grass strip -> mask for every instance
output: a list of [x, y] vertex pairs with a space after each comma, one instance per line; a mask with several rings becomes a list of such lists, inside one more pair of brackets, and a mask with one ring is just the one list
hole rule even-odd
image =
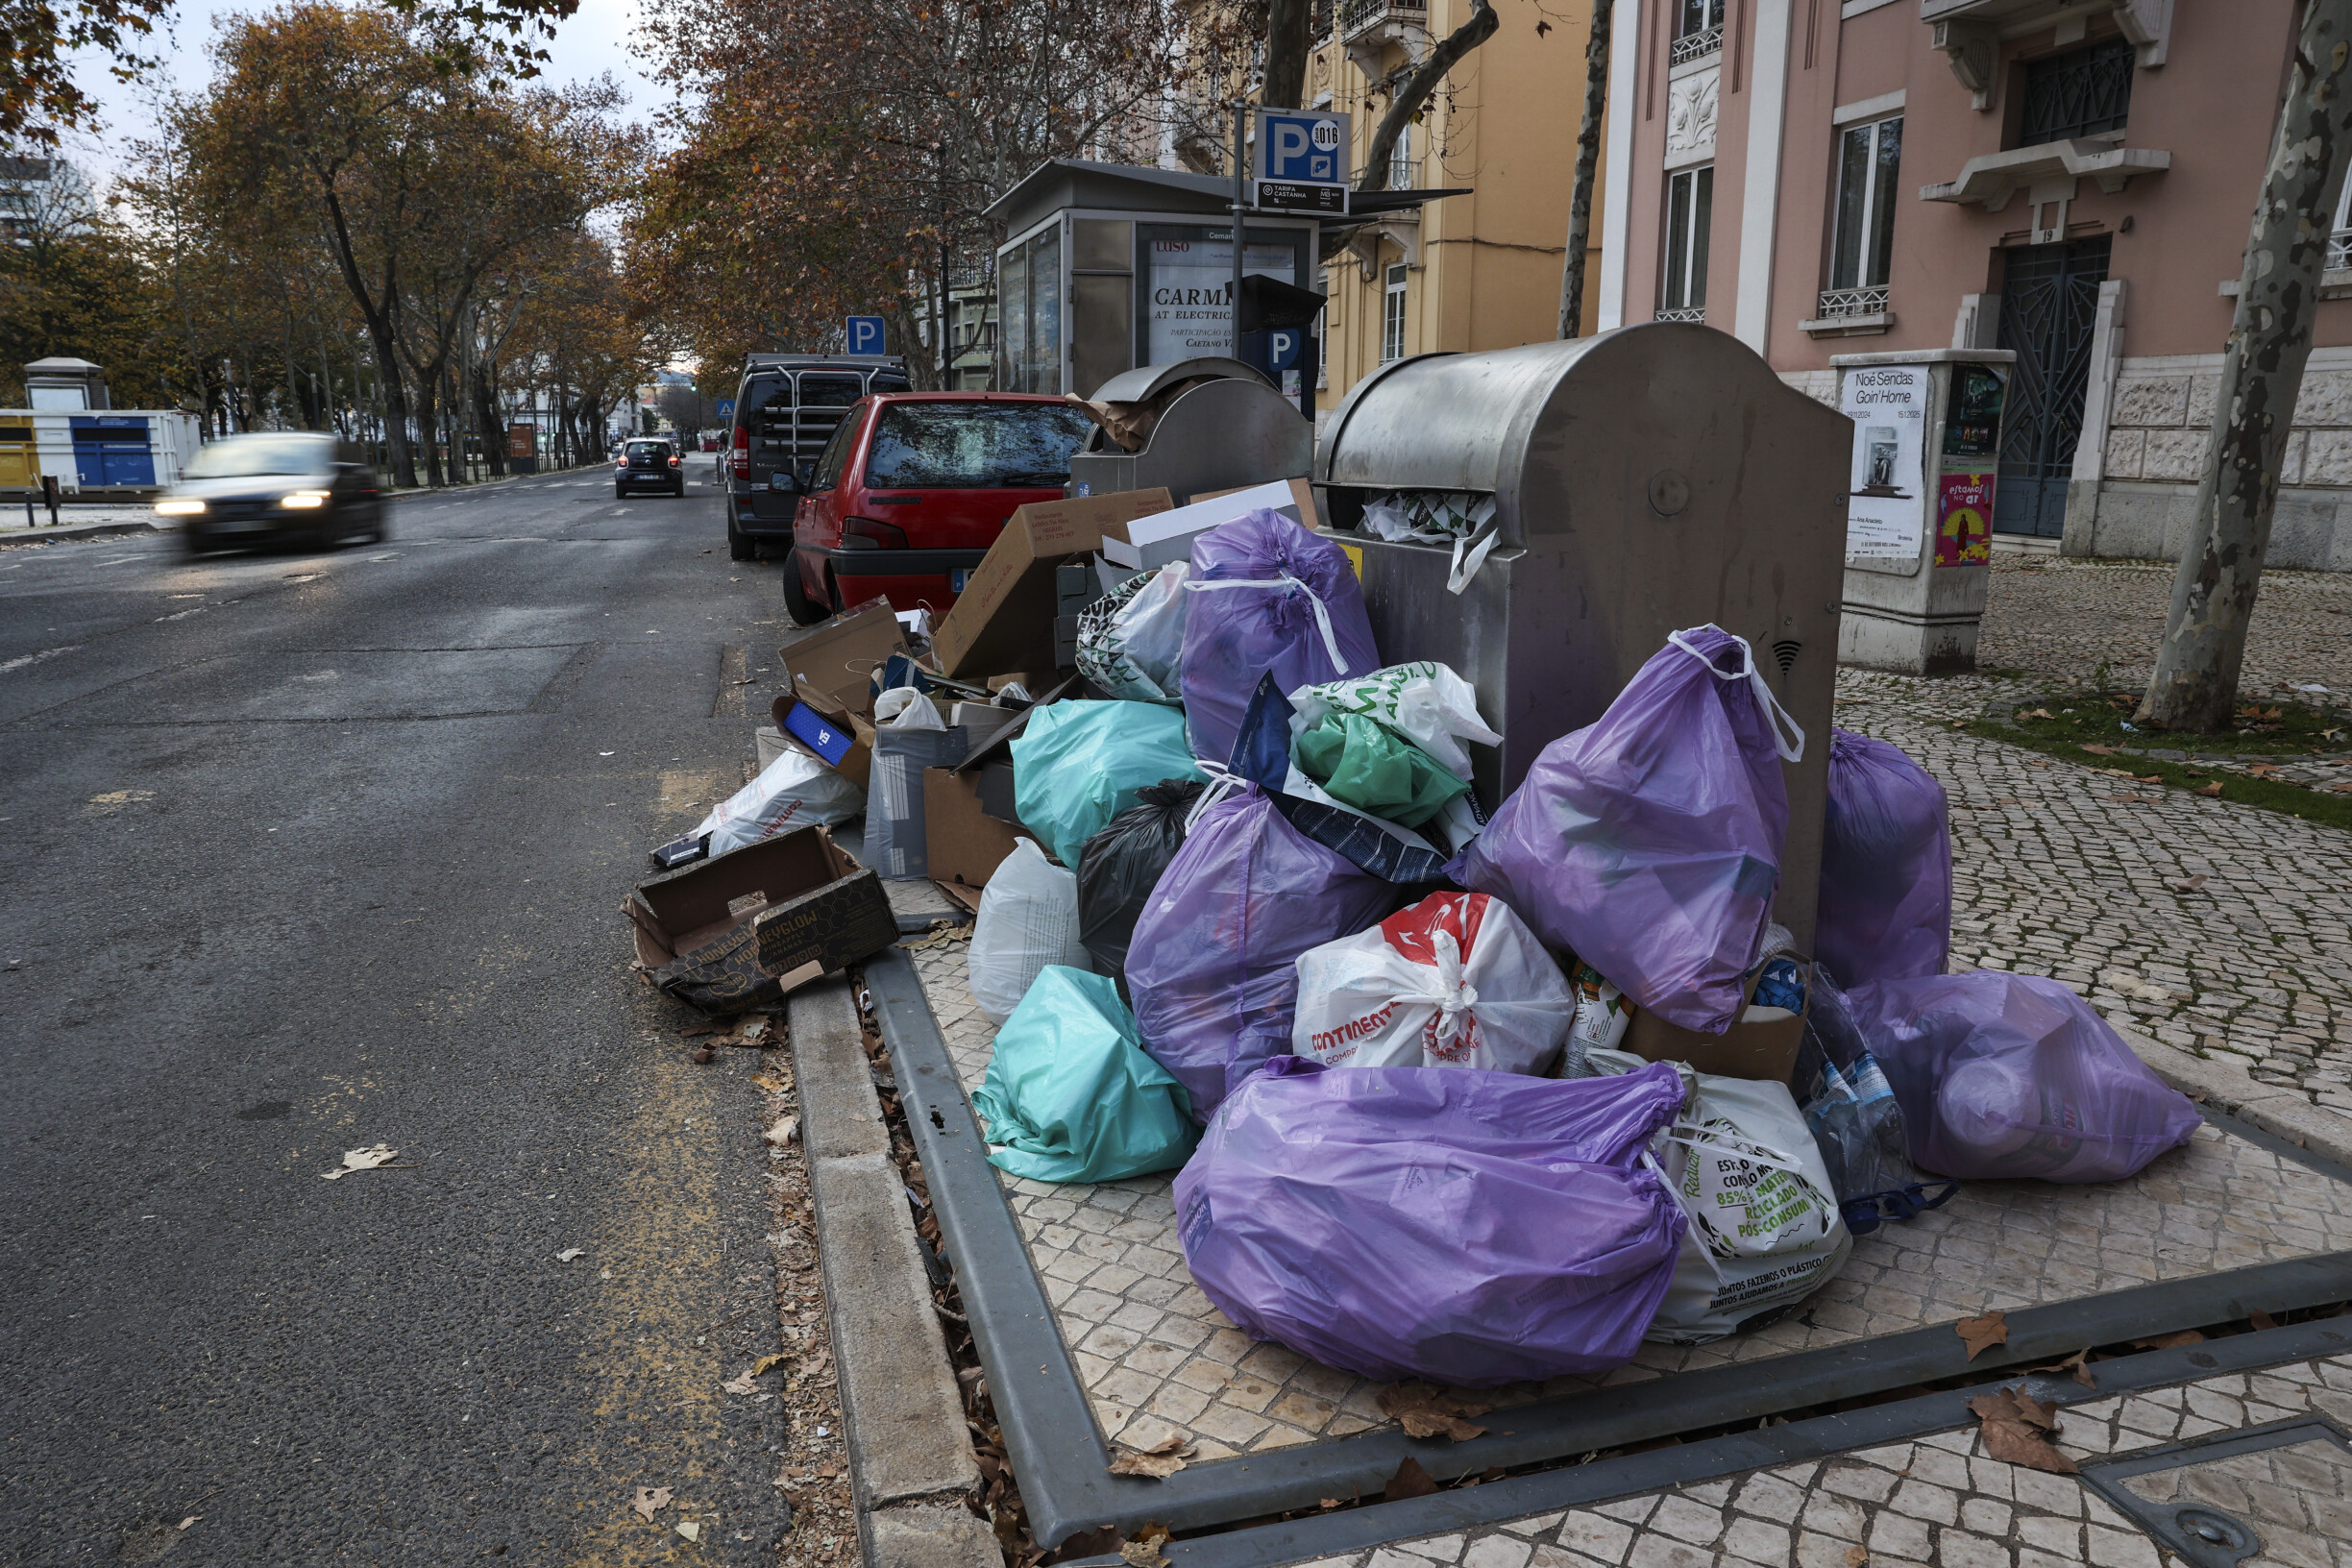
[[1956, 730], [2064, 760], [2113, 777], [2119, 787], [2156, 781], [2168, 787], [2235, 804], [2254, 806], [2331, 827], [2352, 830], [2352, 796], [2219, 770], [2142, 756], [2120, 756], [2090, 751], [2071, 739], [1989, 719], [1955, 723]]

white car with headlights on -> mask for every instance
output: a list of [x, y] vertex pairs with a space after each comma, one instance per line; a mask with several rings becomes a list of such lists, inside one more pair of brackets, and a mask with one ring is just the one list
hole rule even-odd
[[178, 527], [187, 552], [287, 541], [314, 550], [331, 548], [355, 538], [380, 541], [385, 537], [382, 501], [376, 475], [357, 447], [325, 432], [267, 432], [234, 435], [208, 442], [183, 471], [182, 480], [155, 506], [158, 517]]

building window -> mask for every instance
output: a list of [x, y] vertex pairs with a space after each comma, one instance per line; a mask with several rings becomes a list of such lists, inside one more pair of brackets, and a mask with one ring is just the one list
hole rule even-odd
[[1409, 268], [1405, 263], [1390, 264], [1385, 270], [1382, 349], [1381, 358], [1384, 362], [1402, 358], [1404, 352], [1407, 291]]
[[1413, 155], [1413, 127], [1409, 123], [1401, 127], [1391, 150], [1386, 187], [1395, 191], [1418, 188], [1420, 164]]
[[1704, 310], [1712, 178], [1712, 165], [1703, 165], [1673, 175], [1669, 181], [1664, 287], [1657, 320], [1703, 321]]
[[2136, 60], [2134, 46], [2119, 37], [2030, 62], [2026, 67], [2019, 144], [2028, 146], [2123, 130], [2126, 123]]
[[1899, 116], [1846, 128], [1840, 141], [1835, 227], [1828, 289], [1822, 293], [1819, 308], [1822, 316], [1879, 313], [1886, 309], [1894, 218], [1898, 202], [1902, 120]]
[[1722, 44], [1724, 17], [1724, 0], [1677, 0], [1676, 32], [1669, 64], [1678, 65], [1719, 52]]
[[2329, 241], [2325, 261], [2325, 270], [2332, 272], [2352, 268], [2352, 181], [2347, 181], [2343, 193], [2340, 199]]

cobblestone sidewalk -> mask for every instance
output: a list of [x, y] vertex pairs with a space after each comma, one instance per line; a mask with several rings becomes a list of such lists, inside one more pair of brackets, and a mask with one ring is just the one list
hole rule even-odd
[[[2040, 1473], [1989, 1458], [1973, 1427], [1921, 1439], [1512, 1522], [1495, 1529], [1421, 1537], [1302, 1568], [2157, 1568], [2165, 1560], [2147, 1533], [2078, 1477]], [[2200, 1435], [2315, 1414], [2352, 1425], [2352, 1357], [2216, 1377], [2181, 1387], [2070, 1406], [2062, 1412], [2055, 1446], [2081, 1463]], [[2200, 1466], [2183, 1482], [2189, 1495], [2255, 1522], [2265, 1543], [2258, 1564], [2352, 1568], [2352, 1468], [2330, 1444]], [[2125, 1483], [2136, 1494], [2168, 1501], [2170, 1488]]]
[[[2211, 1058], [2242, 1060], [2263, 1082], [2300, 1087], [2318, 1103], [2352, 1116], [2352, 835], [2272, 813], [2154, 788], [1951, 730], [1950, 720], [1977, 718], [1988, 704], [2064, 678], [2092, 681], [2103, 662], [2112, 685], [2145, 681], [2169, 591], [2169, 567], [2092, 564], [2022, 565], [1997, 561], [1979, 660], [2019, 673], [1926, 681], [1860, 671], [1840, 672], [1837, 723], [1900, 746], [1937, 776], [1950, 795], [1955, 870], [1954, 969], [1979, 966], [2054, 976], [2073, 986], [2115, 1021]], [[2352, 579], [2337, 574], [2268, 575], [2249, 640], [2243, 690], [2268, 697], [2315, 684], [2352, 695]]]

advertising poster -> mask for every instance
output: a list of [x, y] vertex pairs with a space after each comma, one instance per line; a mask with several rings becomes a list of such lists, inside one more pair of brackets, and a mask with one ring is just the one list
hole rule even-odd
[[1929, 372], [1924, 366], [1862, 366], [1846, 375], [1841, 408], [1856, 424], [1850, 499], [1847, 558], [1850, 563], [1914, 571], [1922, 549], [1925, 513], [1923, 454], [1924, 416], [1929, 401]]
[[1935, 565], [1941, 568], [1989, 563], [1996, 472], [1950, 472], [1941, 475]]
[[[1233, 257], [1230, 240], [1156, 239], [1150, 242], [1150, 313], [1147, 337], [1148, 364], [1164, 364], [1197, 356], [1234, 354], [1231, 295]], [[1244, 254], [1244, 270], [1295, 284], [1293, 248], [1286, 244], [1250, 244]]]

